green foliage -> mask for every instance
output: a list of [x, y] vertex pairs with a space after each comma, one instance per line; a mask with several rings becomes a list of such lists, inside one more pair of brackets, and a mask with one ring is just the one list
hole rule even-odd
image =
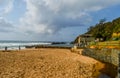
[[105, 23], [106, 19], [101, 19], [98, 24], [97, 24], [94, 26], [90, 26], [88, 29], [88, 30], [87, 34], [91, 34], [96, 38], [103, 38], [104, 41], [109, 40], [112, 36], [113, 33], [119, 33], [120, 31], [120, 17], [116, 19], [111, 22], [106, 22]]

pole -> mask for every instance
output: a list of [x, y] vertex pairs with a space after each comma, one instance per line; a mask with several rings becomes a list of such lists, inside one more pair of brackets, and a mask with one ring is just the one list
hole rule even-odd
[[80, 37], [78, 37], [78, 48], [80, 45]]

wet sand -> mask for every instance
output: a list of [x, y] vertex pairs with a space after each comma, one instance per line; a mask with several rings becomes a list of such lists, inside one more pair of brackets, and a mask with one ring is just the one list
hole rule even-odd
[[17, 51], [1, 52], [0, 53], [0, 78], [97, 78], [98, 74], [99, 74], [99, 70], [103, 68], [104, 66], [105, 65], [96, 60], [85, 56], [80, 55], [76, 53], [71, 52], [69, 49], [54, 49], [50, 48], [44, 49], [46, 48], [42, 48], [40, 49], [29, 49]]

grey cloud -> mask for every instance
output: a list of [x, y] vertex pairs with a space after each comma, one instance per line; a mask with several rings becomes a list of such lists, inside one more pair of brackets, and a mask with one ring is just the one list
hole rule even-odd
[[2, 18], [0, 18], [0, 32], [12, 32], [14, 28], [15, 27], [11, 24], [13, 23], [11, 23], [6, 20]]
[[20, 19], [22, 26], [20, 27], [24, 27], [24, 31], [28, 31], [36, 33], [44, 34], [48, 33], [52, 33], [52, 34], [59, 31], [64, 28], [67, 27], [80, 26], [84, 26], [92, 20], [89, 14], [89, 12], [97, 11], [112, 5], [120, 3], [120, 0], [110, 0], [112, 1], [106, 0], [107, 1], [101, 0], [91, 0], [93, 1], [87, 0], [58, 0], [60, 1], [52, 0], [26, 0], [27, 8], [27, 12], [26, 10], [25, 16]]

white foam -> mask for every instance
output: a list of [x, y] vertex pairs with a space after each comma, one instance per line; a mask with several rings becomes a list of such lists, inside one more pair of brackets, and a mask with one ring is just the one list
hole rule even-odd
[[11, 42], [7, 41], [7, 42], [4, 41], [3, 43], [1, 40], [0, 45], [0, 49], [2, 50], [6, 49], [4, 48], [7, 47], [7, 49], [19, 49], [19, 45], [21, 49], [24, 49], [26, 45], [27, 46], [38, 45], [48, 45], [52, 43], [44, 42], [19, 42], [21, 41], [17, 42], [13, 42], [15, 41]]

